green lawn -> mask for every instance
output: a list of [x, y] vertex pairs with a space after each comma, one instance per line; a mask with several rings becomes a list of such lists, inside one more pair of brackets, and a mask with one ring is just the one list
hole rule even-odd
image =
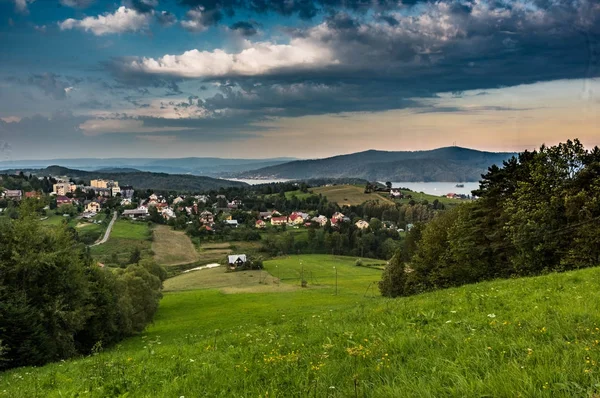
[[[40, 368], [22, 368], [0, 374], [0, 397], [128, 396], [145, 397], [469, 397], [597, 397], [600, 390], [600, 268], [529, 278], [493, 281], [404, 298], [388, 299], [366, 295], [358, 289], [367, 281], [378, 279], [378, 271], [356, 267], [352, 259], [323, 256], [294, 256], [265, 262], [267, 269], [275, 276], [278, 268], [295, 276], [303, 267], [318, 276], [321, 284], [268, 294], [228, 294], [216, 289], [202, 289], [202, 277], [198, 290], [165, 293], [154, 323], [147, 331], [97, 355], [48, 365]], [[332, 286], [334, 264], [338, 270], [339, 294], [335, 296]], [[295, 285], [296, 279], [283, 282]]]

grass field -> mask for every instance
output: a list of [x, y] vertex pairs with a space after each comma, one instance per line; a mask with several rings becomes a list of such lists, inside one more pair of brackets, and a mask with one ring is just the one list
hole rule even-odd
[[[0, 397], [126, 396], [155, 397], [417, 397], [597, 397], [600, 391], [600, 268], [589, 269], [539, 277], [488, 282], [398, 299], [371, 297], [362, 292], [365, 282], [378, 280], [379, 272], [354, 266], [353, 259], [324, 256], [293, 256], [266, 262], [266, 268], [275, 277], [279, 268], [296, 276], [304, 267], [319, 275], [321, 287], [295, 288], [281, 292], [227, 294], [208, 285], [208, 275], [198, 271], [198, 279], [185, 287], [199, 289], [166, 292], [154, 323], [141, 335], [127, 340], [117, 347], [92, 356], [48, 365], [40, 368], [22, 368], [0, 374]], [[338, 271], [339, 293], [334, 295], [332, 268], [334, 263]], [[283, 279], [283, 284], [296, 285], [296, 279]]]
[[364, 187], [361, 187], [353, 185], [338, 185], [336, 186], [317, 187], [310, 189], [316, 194], [321, 194], [326, 197], [330, 202], [334, 202], [341, 206], [346, 206], [359, 205], [370, 200], [378, 200], [383, 203], [393, 203], [390, 199], [378, 193], [374, 193], [364, 194]]
[[152, 250], [155, 254], [154, 257], [157, 263], [166, 266], [170, 266], [193, 263], [199, 260], [199, 255], [189, 237], [183, 231], [174, 231], [171, 227], [163, 225], [157, 225], [153, 230], [153, 235]]
[[120, 263], [126, 263], [135, 248], [140, 249], [143, 258], [151, 256], [151, 242], [150, 240], [152, 232], [146, 222], [137, 222], [124, 219], [120, 219], [115, 222], [108, 241], [102, 245], [94, 246], [90, 248], [92, 256], [99, 261], [105, 263], [111, 263], [114, 253]]

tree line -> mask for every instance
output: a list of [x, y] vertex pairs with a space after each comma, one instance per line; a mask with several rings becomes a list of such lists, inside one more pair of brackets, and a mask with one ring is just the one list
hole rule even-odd
[[48, 362], [88, 353], [116, 343], [126, 337], [139, 332], [152, 320], [161, 296], [162, 281], [166, 278], [166, 270], [149, 260], [142, 260], [123, 269], [107, 269], [99, 267], [92, 259], [86, 246], [78, 241], [77, 232], [65, 225], [49, 228], [41, 224], [33, 201], [26, 200], [21, 203], [18, 219], [4, 218], [0, 219], [0, 370], [27, 365], [39, 366]]
[[553, 271], [562, 271], [600, 265], [600, 150], [597, 146], [587, 151], [577, 139], [551, 147], [543, 146], [538, 150], [524, 152], [504, 162], [502, 167], [492, 166], [482, 178], [479, 189], [472, 193], [480, 199], [439, 214], [430, 222], [411, 231], [403, 250], [398, 252], [385, 270], [380, 286], [383, 295], [395, 297], [490, 279], [535, 275]]

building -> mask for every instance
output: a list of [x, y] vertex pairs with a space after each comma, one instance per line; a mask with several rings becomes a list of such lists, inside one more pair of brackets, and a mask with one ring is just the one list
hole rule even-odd
[[180, 197], [178, 197], [174, 199], [172, 203], [174, 205], [176, 205], [184, 201], [184, 199]]
[[57, 208], [63, 205], [71, 204], [73, 203], [73, 199], [65, 196], [57, 196], [56, 199]]
[[204, 224], [213, 224], [214, 222], [214, 214], [209, 211], [204, 211], [200, 213], [200, 222]]
[[174, 212], [171, 208], [164, 208], [162, 211], [162, 217], [166, 220], [168, 220], [176, 217], [175, 213]]
[[345, 217], [343, 213], [339, 212], [337, 212], [333, 214], [331, 218], [332, 223], [342, 221], [344, 218]]
[[105, 189], [119, 186], [118, 181], [99, 179], [95, 179], [90, 181], [90, 183], [91, 187], [96, 188], [103, 188]]
[[117, 196], [117, 194], [121, 194], [121, 190], [119, 186], [114, 186], [112, 187], [111, 188], [111, 193], [113, 197]]
[[40, 192], [34, 191], [30, 191], [32, 192], [26, 192], [25, 194], [26, 198], [33, 198], [40, 199], [42, 196]]
[[320, 215], [318, 217], [314, 217], [310, 220], [313, 222], [317, 223], [322, 227], [323, 227], [327, 224], [328, 220], [328, 219], [326, 216]]
[[255, 226], [258, 229], [262, 229], [266, 228], [266, 224], [264, 220], [262, 220], [260, 219], [256, 221]]
[[76, 185], [67, 181], [62, 181], [64, 182], [57, 182], [57, 183], [53, 185], [53, 192], [57, 195], [64, 196], [68, 193], [73, 192], [76, 190]]
[[268, 211], [266, 212], [259, 212], [259, 217], [263, 220], [267, 220], [271, 218], [272, 217], [272, 213]]
[[288, 218], [288, 222], [297, 225], [302, 224], [304, 221], [302, 214], [295, 212], [293, 212]]
[[101, 207], [100, 203], [93, 201], [90, 202], [86, 204], [85, 210], [88, 212], [91, 212], [96, 213], [100, 212], [101, 208]]
[[228, 255], [228, 263], [231, 269], [235, 269], [235, 268], [243, 266], [247, 263], [247, 258], [245, 254], [239, 254], [234, 255]]
[[134, 190], [132, 186], [126, 185], [121, 187], [120, 186], [121, 197], [124, 198], [128, 199], [132, 199], [134, 195]]
[[362, 230], [367, 228], [369, 227], [369, 223], [368, 222], [363, 220], [360, 220], [356, 222], [355, 225], [357, 228]]
[[142, 206], [141, 207], [136, 209], [130, 210], [124, 210], [122, 214], [122, 216], [131, 218], [132, 219], [139, 218], [143, 218], [148, 216], [148, 209]]
[[237, 228], [238, 226], [239, 225], [237, 220], [224, 220], [223, 222], [225, 225]]
[[271, 220], [271, 225], [283, 225], [287, 224], [288, 220], [288, 217], [286, 216], [282, 216], [280, 217], [272, 217]]
[[6, 199], [15, 200], [21, 200], [23, 195], [21, 190], [6, 190], [4, 193], [4, 195]]

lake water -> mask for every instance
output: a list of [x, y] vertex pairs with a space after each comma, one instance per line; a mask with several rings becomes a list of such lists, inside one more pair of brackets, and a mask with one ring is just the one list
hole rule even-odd
[[[479, 183], [477, 182], [460, 183], [444, 182], [392, 182], [392, 188], [407, 188], [415, 192], [421, 192], [432, 195], [439, 196], [444, 196], [449, 193], [463, 194], [470, 195], [471, 191], [479, 188]], [[463, 188], [456, 187], [457, 184], [464, 184]]]
[[277, 183], [291, 181], [288, 179], [244, 179], [228, 178], [227, 180], [233, 181], [242, 182], [246, 183], [250, 185], [255, 185], [264, 184]]

